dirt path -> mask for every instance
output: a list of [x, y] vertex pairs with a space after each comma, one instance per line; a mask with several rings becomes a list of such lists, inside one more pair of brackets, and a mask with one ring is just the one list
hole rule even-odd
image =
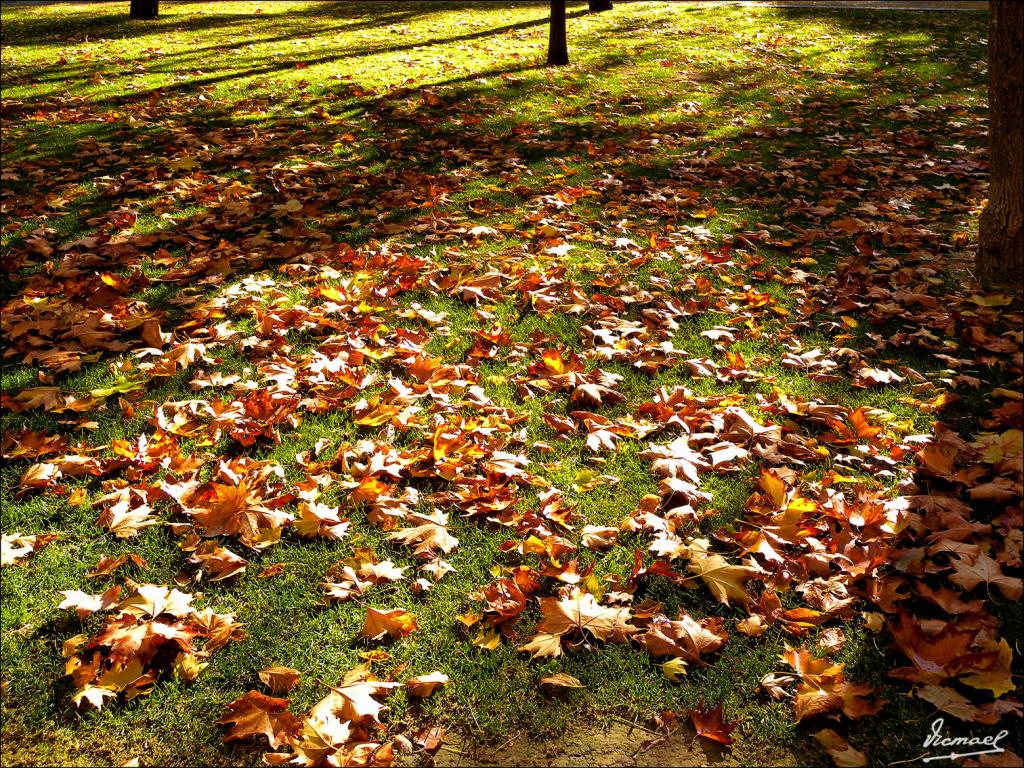
[[[585, 727], [552, 740], [534, 741], [524, 736], [497, 747], [474, 747], [451, 733], [434, 761], [437, 768], [459, 768], [463, 766], [482, 766], [486, 768], [503, 768], [507, 766], [540, 767], [564, 766], [568, 768], [591, 766], [735, 766], [748, 764], [755, 756], [749, 754], [744, 758], [741, 744], [735, 749], [720, 748], [712, 742], [696, 738], [693, 729], [683, 726], [662, 741], [644, 729], [614, 723], [607, 726]], [[761, 765], [796, 765], [802, 762], [794, 755], [784, 755], [775, 763], [758, 760]]]

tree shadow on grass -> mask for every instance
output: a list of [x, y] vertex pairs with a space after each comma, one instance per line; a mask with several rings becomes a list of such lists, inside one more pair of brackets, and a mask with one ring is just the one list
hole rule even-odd
[[[114, 100], [118, 103], [148, 99], [236, 80], [269, 75], [295, 68], [297, 61], [305, 66], [330, 64], [387, 53], [391, 54], [418, 49], [476, 41], [547, 25], [545, 17], [442, 38], [437, 37], [397, 44], [386, 40], [377, 45], [348, 48], [335, 54], [322, 51], [301, 53], [296, 57], [254, 66], [233, 66], [221, 68], [222, 72], [190, 78], [180, 83], [140, 91], [135, 89]], [[176, 54], [162, 54], [146, 71], [151, 74], [172, 74], [189, 66], [207, 71], [205, 54], [245, 45], [261, 45], [326, 34], [397, 25], [421, 17], [422, 12], [396, 12], [380, 16], [374, 15], [368, 20], [323, 30], [296, 29], [293, 33], [190, 49]], [[84, 78], [106, 70], [103, 62], [62, 62], [32, 67], [31, 73], [12, 79], [12, 84], [23, 81], [44, 84]], [[24, 32], [14, 25], [9, 36], [14, 41], [23, 39]], [[586, 15], [586, 9], [579, 9], [566, 14], [570, 19]], [[304, 17], [317, 15], [312, 9], [297, 14]], [[228, 15], [226, 19], [235, 19], [236, 15]], [[229, 27], [241, 22], [232, 21]]]
[[[834, 145], [818, 132], [824, 116], [868, 104], [877, 93], [877, 84], [849, 83], [840, 96], [827, 88], [814, 91], [804, 88], [784, 96], [762, 92], [775, 75], [764, 66], [680, 64], [680, 79], [698, 82], [712, 109], [734, 111], [772, 99], [777, 116], [745, 121], [733, 130], [693, 118], [672, 121], [673, 108], [686, 93], [663, 89], [620, 107], [605, 105], [612, 117], [601, 121], [582, 119], [541, 124], [508, 118], [530, 103], [534, 87], [543, 87], [549, 73], [527, 63], [479, 70], [424, 86], [394, 89], [367, 97], [356, 84], [338, 84], [316, 99], [296, 99], [296, 109], [353, 115], [344, 122], [366, 122], [373, 136], [360, 144], [364, 156], [386, 159], [387, 169], [373, 172], [344, 167], [321, 169], [322, 184], [340, 204], [359, 187], [363, 199], [373, 199], [387, 212], [333, 229], [331, 236], [358, 247], [372, 238], [401, 232], [406, 224], [424, 224], [421, 205], [431, 205], [432, 186], [453, 194], [464, 185], [457, 173], [497, 155], [526, 164], [542, 164], [557, 158], [565, 149], [586, 142], [595, 147], [609, 146], [634, 150], [654, 132], [666, 136], [658, 146], [697, 155], [712, 150], [730, 132], [752, 151], [785, 160], [787, 131], [799, 131], [801, 159], [833, 153]], [[91, 200], [86, 217], [100, 220], [118, 205], [132, 205], [146, 211], [145, 195], [131, 193], [132, 178], [154, 173], [173, 178], [163, 166], [181, 156], [198, 137], [216, 136], [215, 148], [202, 163], [207, 184], [220, 185], [228, 180], [223, 174], [242, 168], [263, 170], [300, 159], [293, 148], [302, 143], [322, 154], [344, 130], [310, 117], [258, 119], [259, 130], [237, 114], [250, 108], [257, 113], [269, 102], [259, 96], [228, 103], [175, 96], [224, 78], [248, 76], [262, 68], [118, 98], [119, 107], [159, 113], [164, 119], [159, 129], [122, 127], [119, 123], [100, 122], [85, 128], [91, 142], [133, 148], [110, 167], [77, 163], [70, 174], [53, 178], [63, 184], [81, 183], [100, 171], [115, 171], [124, 182], [119, 193], [105, 192], [102, 200]], [[216, 208], [174, 219], [170, 229], [153, 235], [119, 237], [114, 246], [98, 244], [109, 263], [125, 269], [147, 252], [171, 245], [201, 252], [207, 247], [195, 237], [216, 212]], [[588, 72], [613, 77], [620, 71], [655, 66], [660, 52], [624, 53], [609, 49], [587, 61]], [[281, 225], [279, 218], [262, 218], [286, 200], [269, 175], [254, 179], [261, 189], [261, 212], [244, 225], [218, 236], [229, 242], [267, 225]], [[68, 147], [56, 145], [32, 154], [30, 167], [53, 167], [67, 156]], [[6, 109], [8, 121], [43, 114], [57, 106], [28, 104]], [[861, 129], [889, 135], [895, 148], [900, 135], [876, 114], [877, 129], [862, 123]], [[469, 39], [537, 25], [532, 21], [460, 36]], [[449, 117], [470, 105], [478, 105], [471, 124], [452, 122]], [[669, 178], [673, 161], [667, 155], [646, 170]], [[734, 185], [745, 186], [745, 168], [731, 174], [726, 166], [718, 171]], [[667, 112], [655, 126], [644, 126], [642, 117]], [[8, 197], [31, 188], [22, 182], [9, 185]], [[746, 185], [748, 193], [757, 193], [757, 176]], [[26, 263], [30, 272], [39, 259], [29, 254]], [[325, 242], [324, 231], [317, 231], [312, 242]], [[438, 151], [419, 153], [421, 146], [435, 146]], [[368, 55], [376, 49], [342, 55]], [[22, 213], [29, 216], [32, 206], [22, 206]], [[31, 186], [37, 195], [47, 187]], [[19, 290], [12, 282], [8, 296]]]
[[[262, 15], [249, 12], [222, 13], [208, 10], [219, 4], [196, 1], [165, 4], [159, 19], [143, 21], [129, 19], [125, 3], [96, 5], [68, 16], [66, 11], [62, 12], [60, 26], [47, 7], [10, 9], [3, 20], [3, 45], [13, 47], [28, 46], [41, 39], [53, 40], [56, 30], [59, 39], [71, 43], [100, 39], [149, 37], [173, 32], [190, 33], [236, 31], [245, 34], [260, 24]], [[343, 2], [314, 2], [298, 8], [291, 8], [283, 14], [288, 32], [267, 38], [247, 39], [246, 43], [279, 42], [314, 34], [349, 32], [381, 25], [397, 24], [414, 20], [433, 11], [422, 4], [382, 4], [376, 8], [367, 8], [364, 4]], [[310, 26], [313, 21], [348, 21], [352, 22], [322, 29]], [[281, 20], [276, 12], [263, 18], [273, 18], [281, 27]], [[200, 50], [216, 50], [222, 46], [211, 46]]]

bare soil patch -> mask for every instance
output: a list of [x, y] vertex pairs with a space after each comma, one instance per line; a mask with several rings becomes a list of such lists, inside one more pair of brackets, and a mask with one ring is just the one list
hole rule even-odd
[[[692, 727], [682, 726], [662, 740], [644, 729], [623, 724], [612, 723], [585, 727], [568, 732], [558, 738], [539, 741], [524, 735], [516, 737], [502, 745], [487, 747], [475, 746], [452, 733], [434, 760], [437, 768], [456, 768], [463, 766], [503, 767], [508, 766], [581, 766], [735, 766], [749, 764], [755, 757], [746, 754], [740, 741], [727, 749], [697, 737]], [[759, 765], [794, 765], [800, 762], [795, 755], [788, 754], [773, 762], [764, 762], [762, 757], [755, 758]]]

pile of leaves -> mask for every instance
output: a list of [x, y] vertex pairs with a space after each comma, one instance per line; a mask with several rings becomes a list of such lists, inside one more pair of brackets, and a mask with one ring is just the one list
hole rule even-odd
[[215, 613], [211, 608], [200, 611], [191, 605], [194, 596], [166, 586], [144, 584], [132, 586], [129, 595], [122, 597], [122, 588], [115, 585], [98, 596], [78, 591], [63, 591], [64, 599], [58, 608], [74, 610], [79, 620], [96, 612], [108, 613], [105, 625], [92, 637], [82, 634], [68, 639], [63, 645], [63, 653], [67, 658], [66, 671], [75, 689], [72, 699], [77, 704], [87, 702], [99, 710], [107, 699], [123, 695], [126, 701], [146, 694], [154, 683], [172, 673], [185, 682], [193, 681], [208, 663], [204, 660], [229, 642], [244, 639], [244, 633], [232, 615]]
[[[224, 736], [225, 742], [263, 737], [275, 751], [263, 754], [264, 763], [270, 765], [289, 764], [307, 766], [390, 766], [396, 753], [407, 753], [418, 747], [421, 754], [431, 755], [437, 751], [444, 737], [444, 728], [425, 727], [413, 735], [413, 741], [401, 734], [389, 735], [379, 716], [388, 708], [377, 698], [400, 686], [399, 682], [378, 680], [369, 670], [369, 664], [363, 664], [347, 672], [337, 686], [332, 686], [329, 693], [300, 717], [288, 711], [290, 700], [251, 690], [231, 703], [218, 723], [233, 726]], [[273, 667], [260, 672], [260, 677], [271, 689], [271, 693], [288, 692], [299, 680], [297, 671], [284, 667]], [[408, 679], [404, 685], [409, 695], [421, 698], [429, 696], [440, 686], [448, 682], [445, 674], [437, 672]]]

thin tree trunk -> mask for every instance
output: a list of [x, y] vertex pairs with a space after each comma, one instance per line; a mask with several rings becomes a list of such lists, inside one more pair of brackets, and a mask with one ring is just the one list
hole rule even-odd
[[567, 43], [566, 18], [566, 0], [551, 0], [550, 9], [549, 42], [547, 65], [565, 65], [569, 63]]
[[131, 0], [130, 7], [130, 18], [146, 20], [157, 19], [159, 11], [159, 0]]
[[613, 9], [613, 4], [612, 0], [589, 0], [589, 12], [599, 12], [611, 10]]
[[988, 202], [979, 220], [979, 248], [976, 259], [977, 274], [984, 285], [1003, 284], [1019, 286], [1024, 278], [1024, 4], [1015, 0], [993, 0], [989, 3], [990, 11], [988, 46], [989, 137], [990, 183]]

